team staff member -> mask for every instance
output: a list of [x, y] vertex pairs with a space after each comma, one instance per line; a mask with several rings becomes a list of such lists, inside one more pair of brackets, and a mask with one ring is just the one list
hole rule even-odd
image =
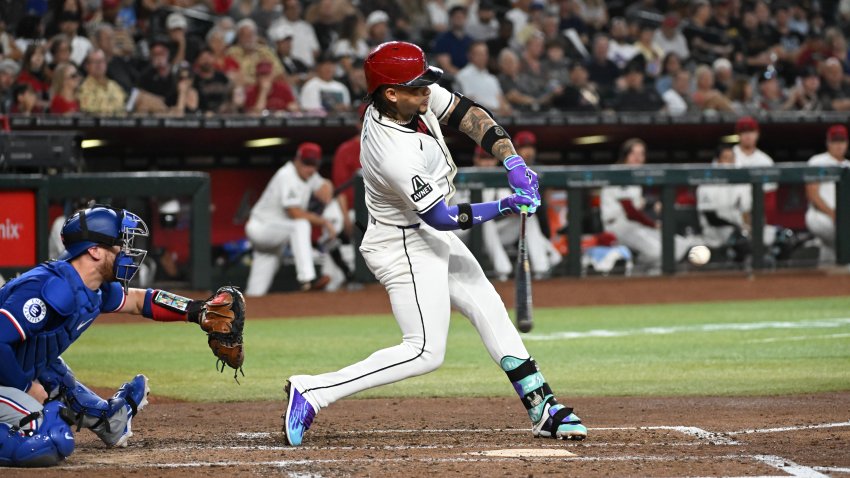
[[[311, 235], [313, 226], [320, 226], [327, 238], [335, 238], [342, 224], [342, 214], [337, 202], [333, 198], [333, 189], [330, 182], [320, 176], [318, 172], [322, 151], [318, 143], [306, 142], [300, 145], [293, 160], [287, 163], [276, 172], [252, 210], [246, 226], [246, 235], [253, 245], [252, 262], [246, 289], [246, 296], [260, 296], [266, 294], [280, 265], [283, 245], [289, 244], [295, 261], [297, 278], [303, 290], [319, 290], [325, 288], [331, 279], [325, 275], [317, 278], [313, 257]], [[307, 210], [313, 195], [326, 206], [321, 215]]]
[[[433, 371], [444, 359], [451, 307], [467, 316], [478, 331], [492, 359], [505, 371], [530, 415], [533, 436], [582, 439], [588, 431], [571, 409], [559, 404], [516, 331], [497, 292], [485, 276], [477, 260], [451, 230], [466, 229], [504, 215], [518, 213], [523, 205], [533, 212], [539, 204], [536, 173], [527, 168], [503, 129], [478, 105], [435, 84], [443, 72], [427, 65], [422, 49], [407, 42], [390, 42], [379, 45], [367, 58], [364, 66], [371, 103], [367, 109], [361, 139], [361, 156], [370, 220], [360, 250], [369, 268], [386, 289], [403, 336], [401, 344], [375, 352], [366, 359], [335, 372], [315, 376], [295, 375], [286, 384], [287, 398], [283, 429], [289, 445], [299, 445], [317, 412], [340, 399], [363, 390]], [[447, 206], [455, 190], [453, 180], [457, 169], [442, 136], [440, 123], [457, 128], [503, 162], [508, 171], [508, 182], [516, 193], [493, 202]]]
[[[757, 147], [760, 134], [760, 128], [758, 123], [752, 116], [743, 116], [736, 123], [736, 132], [739, 136], [739, 144], [734, 146], [735, 166], [741, 168], [761, 167], [770, 168], [774, 166], [774, 162], [772, 158]], [[776, 224], [778, 217], [777, 200], [776, 196], [778, 185], [774, 183], [764, 183], [764, 203], [766, 224]]]
[[0, 290], [0, 466], [48, 466], [56, 464], [74, 451], [74, 435], [65, 419], [78, 426], [89, 428], [108, 446], [123, 447], [132, 435], [131, 420], [147, 403], [148, 379], [140, 374], [122, 386], [110, 400], [104, 400], [78, 381], [60, 356], [93, 322], [101, 313], [121, 312], [144, 316], [159, 321], [198, 321], [197, 309], [193, 309], [195, 301], [159, 290], [128, 288], [129, 284], [146, 254], [145, 250], [133, 248], [134, 238], [148, 235], [147, 225], [136, 215], [126, 210], [97, 205], [75, 213], [64, 224], [61, 235], [66, 250], [54, 261], [44, 263], [5, 284]]
[[[835, 261], [836, 234], [835, 227], [835, 209], [836, 193], [834, 182], [821, 182], [819, 183], [807, 183], [806, 188], [806, 193], [809, 204], [805, 217], [806, 227], [822, 241], [821, 261]], [[848, 147], [848, 129], [842, 125], [833, 125], [828, 130], [826, 137], [827, 151], [812, 157], [806, 162], [810, 166], [834, 166], [849, 167], [850, 163], [845, 157]]]

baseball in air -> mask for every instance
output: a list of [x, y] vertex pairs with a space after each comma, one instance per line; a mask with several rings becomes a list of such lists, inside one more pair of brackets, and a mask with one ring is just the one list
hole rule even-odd
[[688, 254], [688, 259], [690, 263], [697, 266], [701, 266], [709, 262], [711, 257], [711, 253], [709, 248], [703, 245], [699, 245], [691, 248]]

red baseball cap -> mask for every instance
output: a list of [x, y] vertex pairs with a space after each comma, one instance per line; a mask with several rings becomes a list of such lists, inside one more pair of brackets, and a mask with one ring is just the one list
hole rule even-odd
[[272, 73], [273, 69], [273, 66], [271, 62], [267, 60], [262, 60], [256, 64], [256, 75], [263, 75]]
[[317, 143], [309, 142], [305, 142], [300, 145], [297, 150], [297, 155], [304, 164], [316, 166], [320, 163], [322, 155], [322, 149]]
[[844, 142], [848, 141], [848, 131], [846, 127], [840, 124], [837, 124], [830, 127], [827, 132], [827, 142]]
[[735, 129], [737, 133], [740, 133], [754, 131], [759, 131], [759, 125], [757, 121], [753, 117], [749, 116], [744, 116], [739, 119], [736, 123], [736, 127]]
[[536, 145], [536, 137], [534, 133], [530, 131], [524, 130], [519, 132], [513, 137], [513, 141], [514, 145], [518, 147], [527, 146], [532, 146]]

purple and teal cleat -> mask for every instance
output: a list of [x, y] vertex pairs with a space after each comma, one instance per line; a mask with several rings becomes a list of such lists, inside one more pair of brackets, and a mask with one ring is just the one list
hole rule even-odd
[[316, 414], [315, 409], [297, 389], [291, 381], [287, 381], [285, 388], [287, 396], [287, 407], [283, 417], [284, 421], [283, 430], [285, 434], [287, 443], [291, 446], [299, 446], [302, 442], [304, 433], [309, 429]]
[[587, 429], [581, 422], [580, 418], [572, 412], [572, 409], [558, 403], [551, 405], [547, 404], [540, 420], [534, 424], [532, 429], [534, 437], [544, 437], [571, 440], [584, 440], [587, 436]]

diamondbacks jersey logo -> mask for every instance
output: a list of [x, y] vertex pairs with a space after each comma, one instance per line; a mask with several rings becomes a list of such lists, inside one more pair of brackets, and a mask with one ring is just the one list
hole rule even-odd
[[47, 311], [46, 305], [40, 298], [32, 298], [25, 303], [22, 311], [27, 321], [34, 324], [40, 322], [46, 317]]
[[432, 186], [424, 181], [417, 175], [411, 179], [413, 191], [414, 191], [411, 197], [414, 202], [417, 202], [428, 195], [433, 190]]

